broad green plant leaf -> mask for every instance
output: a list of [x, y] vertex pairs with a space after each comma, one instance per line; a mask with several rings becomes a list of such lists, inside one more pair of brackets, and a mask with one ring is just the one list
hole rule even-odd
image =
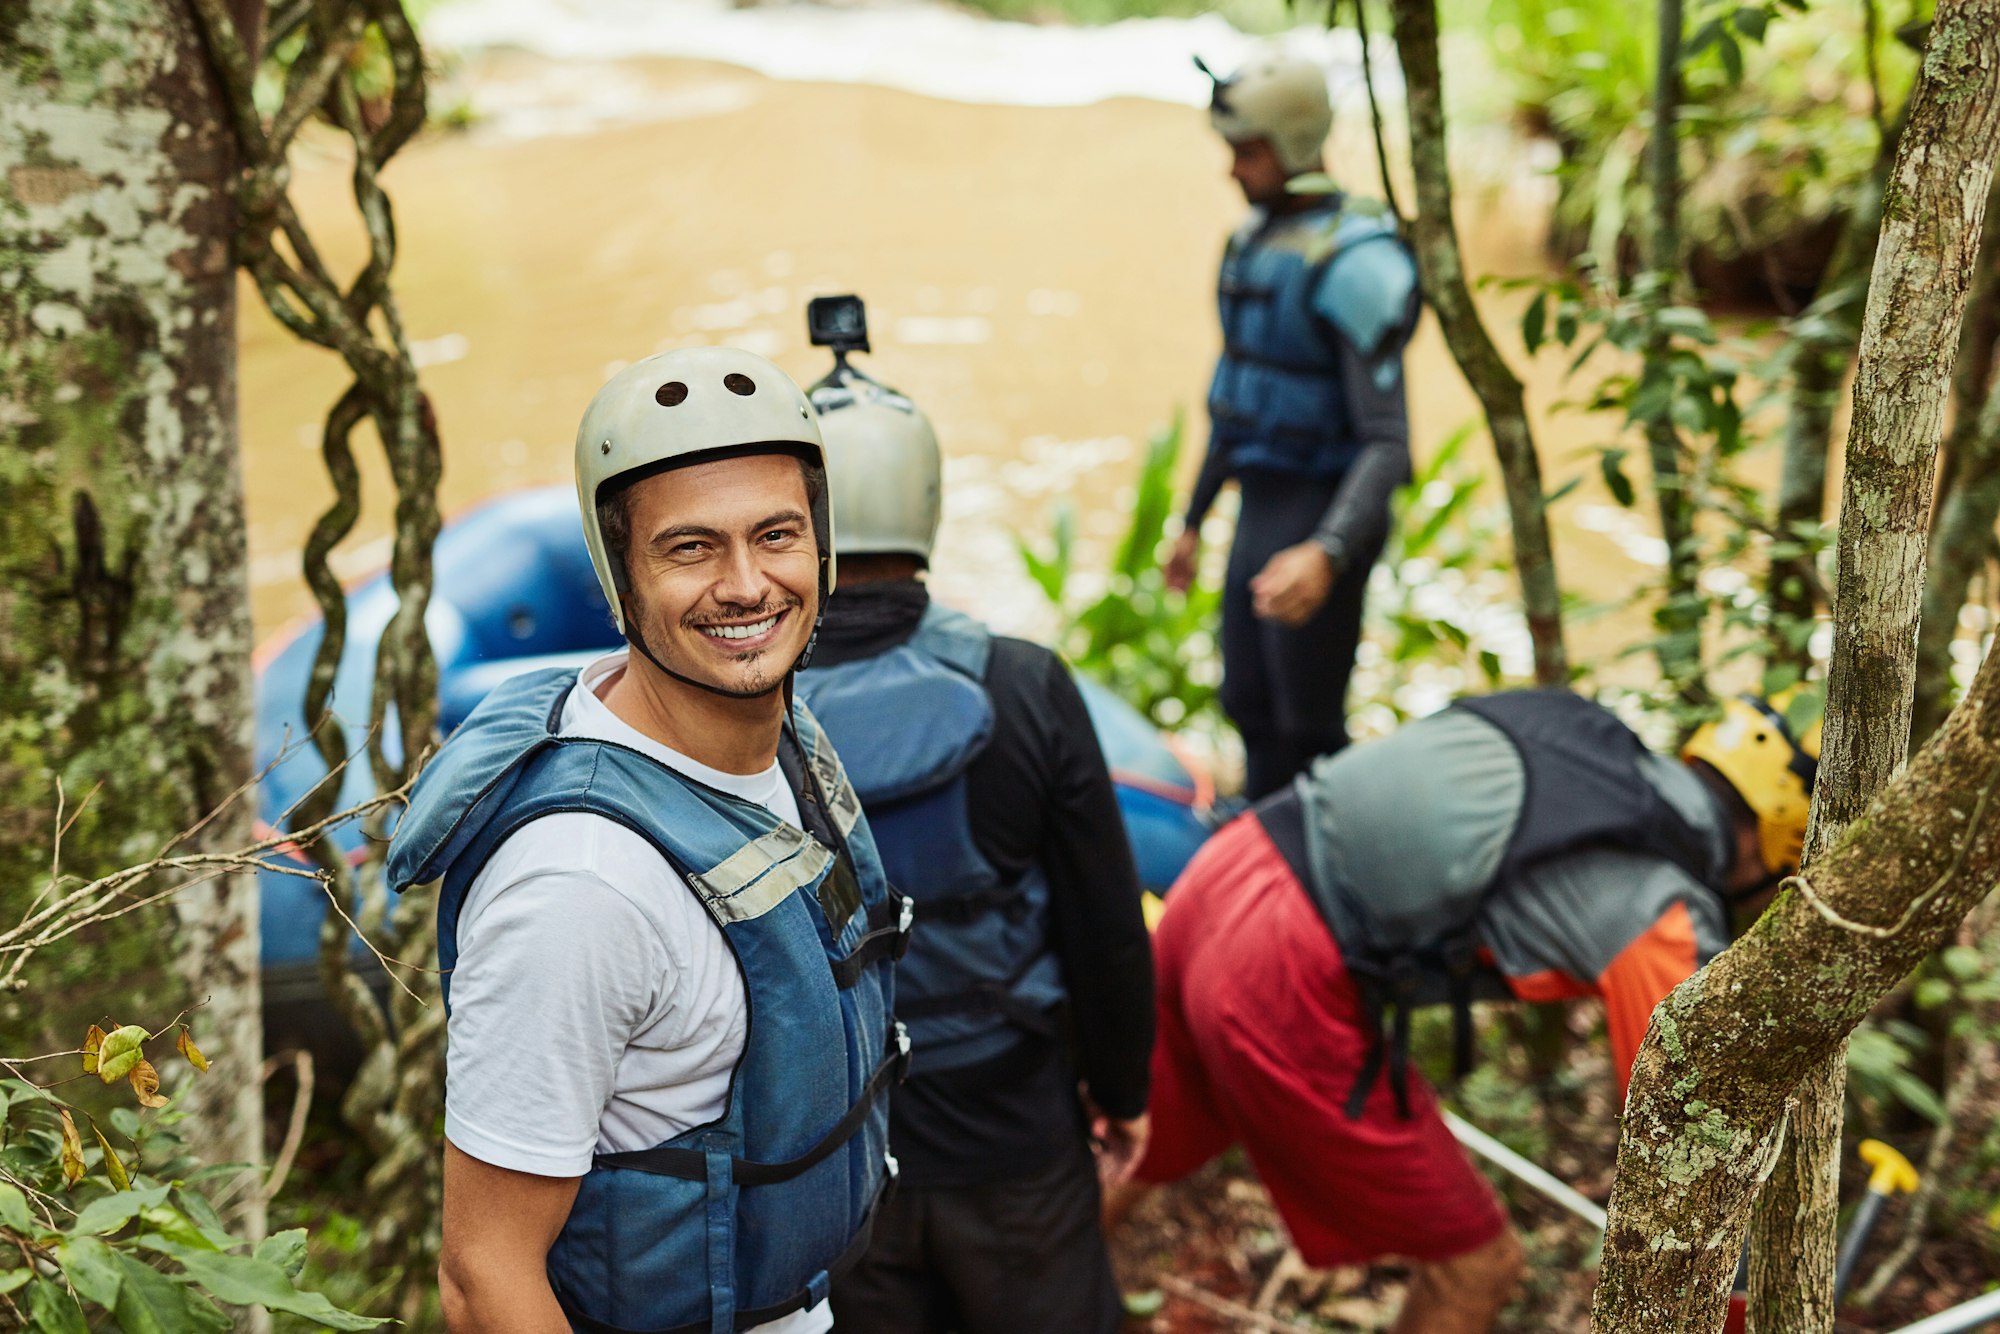
[[110, 1310], [115, 1306], [123, 1276], [118, 1255], [109, 1245], [97, 1237], [83, 1236], [64, 1241], [56, 1247], [57, 1259], [65, 1275], [78, 1294], [89, 1301]]
[[0, 1224], [18, 1233], [25, 1235], [34, 1231], [35, 1223], [25, 1195], [21, 1190], [10, 1184], [0, 1184]]
[[74, 1297], [51, 1279], [37, 1277], [29, 1286], [28, 1302], [31, 1328], [39, 1334], [90, 1334], [82, 1313]]
[[123, 1191], [93, 1200], [80, 1211], [71, 1230], [83, 1235], [104, 1235], [117, 1231], [146, 1209], [160, 1205], [167, 1199], [172, 1186], [163, 1185], [144, 1189]]
[[219, 1300], [234, 1305], [261, 1305], [271, 1310], [302, 1316], [332, 1330], [354, 1331], [373, 1329], [387, 1322], [342, 1311], [320, 1293], [298, 1291], [283, 1268], [266, 1258], [189, 1252], [178, 1256], [188, 1276]]
[[255, 1249], [255, 1259], [275, 1264], [295, 1281], [303, 1268], [307, 1257], [307, 1231], [301, 1227], [277, 1233], [264, 1239]]

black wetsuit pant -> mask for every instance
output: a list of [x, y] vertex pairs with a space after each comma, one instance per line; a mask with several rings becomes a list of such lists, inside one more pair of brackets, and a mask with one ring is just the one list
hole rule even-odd
[[1271, 473], [1247, 472], [1239, 476], [1240, 507], [1222, 598], [1222, 706], [1241, 732], [1246, 752], [1245, 796], [1253, 801], [1281, 788], [1318, 756], [1346, 746], [1346, 695], [1361, 634], [1365, 586], [1381, 547], [1351, 552], [1325, 603], [1305, 625], [1292, 627], [1256, 616], [1249, 584], [1274, 553], [1310, 538], [1331, 502], [1339, 483]]
[[1099, 1220], [1101, 1205], [1095, 1162], [1080, 1140], [1050, 1164], [1022, 1179], [958, 1187], [900, 1186], [880, 1209], [867, 1256], [832, 1286], [835, 1334], [1116, 1334], [1123, 1314]]

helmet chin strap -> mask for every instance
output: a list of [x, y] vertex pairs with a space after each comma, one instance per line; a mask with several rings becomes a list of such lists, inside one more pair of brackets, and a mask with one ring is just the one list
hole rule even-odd
[[737, 700], [759, 699], [782, 689], [789, 703], [791, 681], [794, 674], [808, 666], [817, 643], [828, 599], [826, 558], [821, 557], [819, 563], [819, 592], [817, 613], [807, 643], [791, 665], [773, 684], [757, 690], [733, 690], [691, 677], [667, 665], [647, 646], [629, 602], [629, 593], [621, 600], [626, 642], [661, 672], [679, 682], [721, 697]]

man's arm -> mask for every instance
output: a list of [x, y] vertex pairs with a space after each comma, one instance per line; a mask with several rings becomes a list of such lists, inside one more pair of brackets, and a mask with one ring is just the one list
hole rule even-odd
[[1356, 558], [1368, 558], [1386, 538], [1390, 521], [1390, 498], [1412, 478], [1402, 356], [1416, 316], [1416, 278], [1404, 252], [1385, 241], [1370, 241], [1334, 262], [1323, 280], [1318, 305], [1337, 347], [1337, 370], [1349, 423], [1360, 448], [1309, 540], [1277, 553], [1251, 585], [1257, 613], [1290, 624], [1301, 624], [1316, 612], [1344, 568]]
[[568, 1216], [582, 1179], [538, 1176], [497, 1167], [473, 1158], [446, 1140], [443, 1179], [443, 1245], [439, 1268], [440, 1297], [449, 1334], [570, 1334], [570, 1326], [550, 1288], [546, 1271], [546, 1255]]
[[[1136, 869], [1111, 779], [1079, 690], [1059, 659], [1041, 649], [1043, 706], [1038, 711], [1049, 752], [1047, 815], [1038, 860], [1049, 880], [1052, 941], [1070, 994], [1081, 1076], [1093, 1106], [1113, 1121], [1133, 1122], [1145, 1112], [1155, 1020], [1151, 944], [1145, 926]], [[1128, 1130], [1108, 1127], [1116, 1149]]]

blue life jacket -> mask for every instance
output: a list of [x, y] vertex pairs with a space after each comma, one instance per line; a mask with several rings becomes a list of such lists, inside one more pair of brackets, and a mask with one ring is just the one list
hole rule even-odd
[[1039, 866], [1012, 880], [1004, 878], [973, 842], [965, 774], [992, 737], [993, 705], [983, 683], [991, 648], [990, 632], [971, 618], [932, 603], [911, 640], [871, 658], [801, 672], [798, 687], [838, 747], [865, 810], [890, 881], [915, 903], [914, 936], [897, 973], [897, 1013], [910, 1026], [915, 1074], [962, 1068], [999, 1055], [1030, 1034], [1053, 1040], [1065, 992], [1058, 961], [1049, 948], [1049, 886]]
[[551, 1286], [575, 1329], [597, 1333], [725, 1334], [769, 1321], [824, 1299], [832, 1277], [865, 1249], [875, 1204], [894, 1171], [887, 1149], [887, 1091], [907, 1067], [908, 1045], [891, 1016], [893, 960], [907, 938], [908, 916], [887, 884], [858, 802], [832, 748], [806, 708], [795, 704], [780, 756], [811, 834], [617, 743], [556, 735], [565, 701], [579, 681], [575, 670], [552, 669], [513, 677], [482, 702], [423, 772], [391, 847], [388, 875], [398, 889], [441, 879], [438, 931], [440, 965], [455, 965], [459, 914], [475, 875], [508, 836], [543, 814], [583, 811], [613, 820], [646, 838], [685, 881], [723, 933], [744, 978], [748, 1003], [746, 1044], [720, 1117], [647, 1150], [597, 1155], [547, 1260]]
[[[1216, 448], [1222, 451], [1232, 475], [1255, 469], [1328, 481], [1343, 474], [1360, 449], [1340, 384], [1336, 328], [1316, 305], [1322, 281], [1335, 259], [1407, 267], [1410, 262], [1391, 215], [1381, 205], [1336, 195], [1314, 208], [1273, 218], [1261, 213], [1229, 239], [1221, 266], [1217, 293], [1224, 344], [1211, 384], [1208, 404]], [[1414, 323], [1413, 287], [1406, 281], [1358, 282], [1355, 302], [1384, 309], [1355, 309], [1336, 321], [1364, 356], [1373, 354], [1387, 332]]]

